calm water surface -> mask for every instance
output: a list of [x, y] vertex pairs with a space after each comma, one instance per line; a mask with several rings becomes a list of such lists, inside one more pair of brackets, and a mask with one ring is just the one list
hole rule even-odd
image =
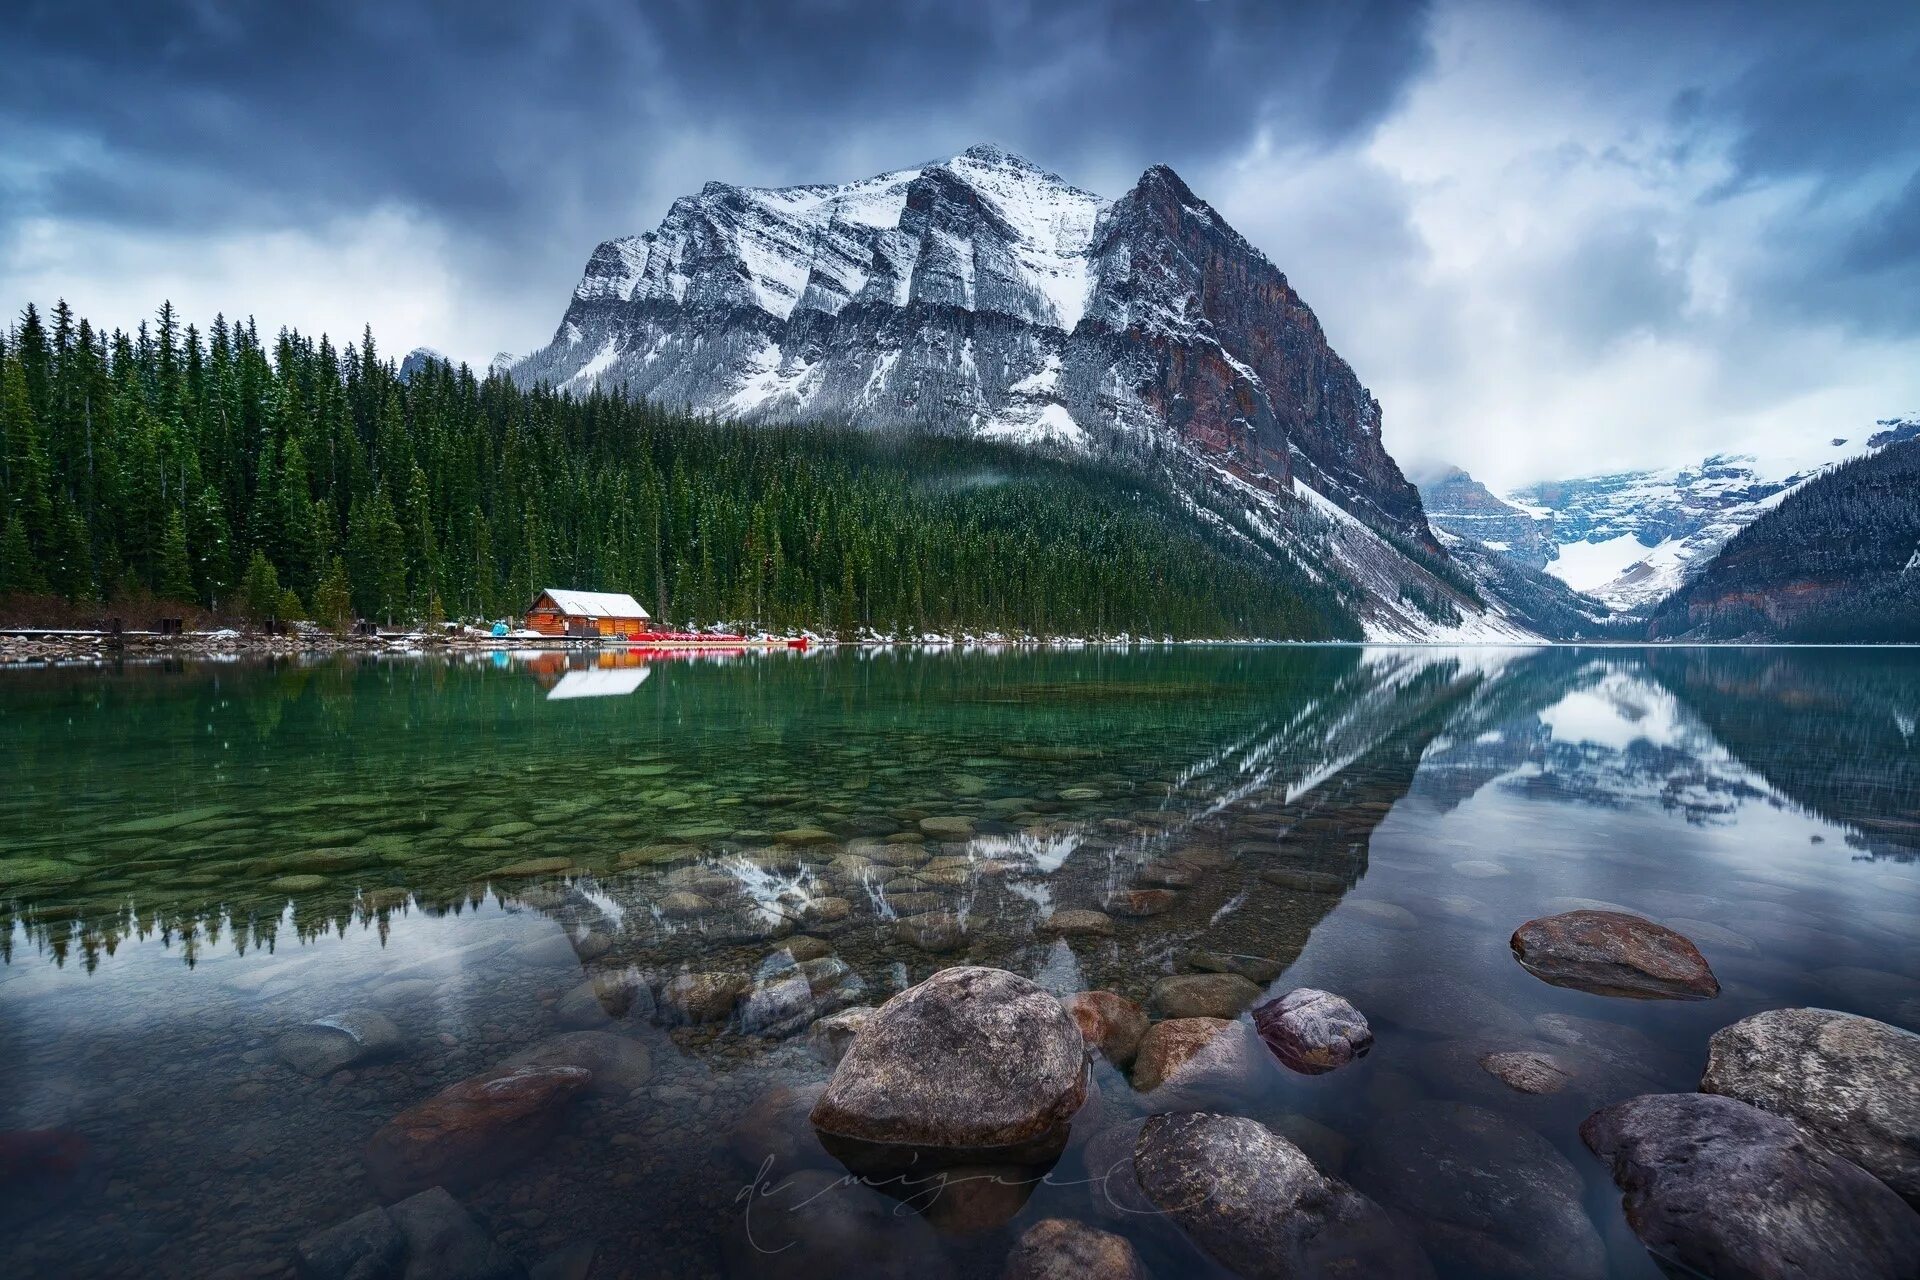
[[[572, 1029], [605, 1030], [621, 1051], [544, 1146], [458, 1195], [508, 1250], [547, 1276], [807, 1274], [804, 1249], [761, 1253], [811, 1229], [859, 1233], [876, 1271], [910, 1254], [915, 1274], [998, 1275], [1012, 1238], [1039, 1216], [1081, 1217], [1130, 1234], [1157, 1276], [1214, 1275], [1203, 1257], [1150, 1223], [1110, 1220], [1088, 1188], [1081, 1141], [1105, 1126], [1177, 1105], [1255, 1115], [1438, 1240], [1442, 1275], [1545, 1275], [1557, 1237], [1591, 1231], [1609, 1276], [1658, 1275], [1624, 1224], [1615, 1191], [1574, 1130], [1611, 1097], [1695, 1087], [1711, 1032], [1760, 1008], [1813, 1003], [1920, 1028], [1920, 654], [1913, 651], [1329, 648], [777, 655], [731, 661], [507, 656], [0, 671], [0, 1276], [288, 1275], [295, 1241], [382, 1202], [361, 1162], [367, 1138], [403, 1108]], [[949, 1206], [936, 1227], [861, 1188], [829, 1227], [753, 1219], [740, 1196], [768, 1157], [771, 1177], [832, 1164], [780, 1099], [828, 1077], [804, 1030], [816, 1014], [868, 1004], [963, 961], [1015, 969], [1059, 993], [1106, 987], [1145, 1002], [1156, 979], [1224, 965], [1347, 994], [1373, 1020], [1375, 1052], [1346, 1071], [1307, 1079], [1266, 1060], [1147, 1099], [1103, 1062], [1067, 1157], [1021, 1204]], [[1724, 987], [1711, 1002], [1628, 1002], [1542, 984], [1514, 963], [1506, 939], [1526, 918], [1598, 902], [1661, 917], [1697, 941]], [[1420, 1118], [1465, 1102], [1523, 1134], [1482, 1154], [1504, 1160], [1536, 1132], [1550, 1149], [1514, 1181], [1571, 1188], [1584, 1222], [1524, 1193], [1490, 1212], [1420, 1139]], [[313, 1079], [285, 1061], [281, 1039], [302, 1022], [379, 1012], [402, 1033], [396, 1055]], [[1043, 921], [1164, 877], [1171, 855], [1198, 871], [1162, 915], [1117, 921], [1112, 937], [1054, 939]], [[1559, 1095], [1520, 1095], [1478, 1067], [1488, 1050], [1569, 1046], [1591, 1069]], [[683, 972], [753, 988], [719, 1022], [676, 1026], [648, 993]]]

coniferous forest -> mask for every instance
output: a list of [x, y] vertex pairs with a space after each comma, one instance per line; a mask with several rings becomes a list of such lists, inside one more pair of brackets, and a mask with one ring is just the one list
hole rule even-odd
[[0, 348], [0, 596], [82, 603], [157, 599], [237, 618], [309, 618], [336, 629], [359, 617], [390, 624], [515, 617], [545, 585], [630, 591], [663, 622], [899, 635], [955, 631], [1072, 635], [1357, 638], [1359, 629], [1334, 595], [1234, 536], [1229, 512], [1194, 513], [1164, 485], [1129, 471], [969, 441], [832, 427], [751, 427], [694, 419], [613, 394], [573, 397], [433, 361], [403, 381], [368, 334], [345, 348], [284, 330], [266, 342], [252, 323], [183, 324], [169, 304], [133, 333], [96, 329], [61, 302], [46, 315], [29, 305]]

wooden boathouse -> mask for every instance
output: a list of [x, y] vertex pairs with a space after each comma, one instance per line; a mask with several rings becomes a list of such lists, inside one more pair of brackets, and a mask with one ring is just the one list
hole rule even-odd
[[550, 588], [542, 590], [525, 612], [525, 629], [556, 637], [595, 638], [634, 638], [646, 635], [650, 629], [650, 616], [630, 594], [595, 592]]

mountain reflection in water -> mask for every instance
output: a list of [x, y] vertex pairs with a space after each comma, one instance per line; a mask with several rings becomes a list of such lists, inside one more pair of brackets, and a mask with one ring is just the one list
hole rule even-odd
[[[805, 1033], [817, 1018], [884, 999], [952, 963], [1004, 966], [1058, 993], [1107, 988], [1142, 1002], [1172, 973], [1239, 972], [1273, 995], [1306, 984], [1350, 995], [1375, 1025], [1374, 1053], [1326, 1078], [1271, 1070], [1191, 1084], [1177, 1101], [1260, 1118], [1366, 1190], [1395, 1115], [1465, 1101], [1542, 1134], [1576, 1173], [1611, 1275], [1658, 1274], [1620, 1219], [1617, 1195], [1573, 1134], [1598, 1094], [1515, 1094], [1475, 1065], [1487, 1048], [1529, 1049], [1587, 1023], [1640, 1049], [1634, 1087], [1692, 1089], [1710, 1032], [1756, 1009], [1806, 1002], [1920, 1026], [1920, 868], [1920, 655], [1902, 650], [1292, 648], [708, 655], [558, 654], [0, 672], [0, 741], [14, 765], [0, 818], [0, 1135], [34, 1132], [30, 1155], [0, 1154], [0, 1265], [8, 1274], [277, 1273], [301, 1238], [381, 1202], [359, 1159], [365, 1139], [408, 1105], [581, 1028], [618, 1036], [621, 1086], [573, 1105], [550, 1144], [460, 1197], [522, 1263], [592, 1255], [590, 1275], [749, 1273], [734, 1200], [764, 1149], [801, 1168], [823, 1158], [776, 1099], [828, 1076]], [[1721, 976], [1722, 997], [1689, 1005], [1612, 1000], [1539, 984], [1511, 961], [1506, 937], [1529, 916], [1596, 903], [1653, 914], [1690, 933]], [[1010, 1238], [1039, 1216], [1091, 1217], [1071, 1148], [1056, 1178], [971, 1232], [905, 1236], [930, 1269], [997, 1276]], [[304, 1022], [372, 1012], [391, 1018], [401, 1040], [394, 1053], [313, 1079], [290, 1066], [287, 1035]], [[1101, 1061], [1082, 1131], [1169, 1108]], [[1203, 1256], [1146, 1226], [1101, 1222], [1130, 1236], [1159, 1275], [1212, 1274]], [[1523, 1253], [1543, 1222], [1521, 1207], [1488, 1238]], [[1098, 911], [1088, 929], [1061, 931], [1055, 913]]]

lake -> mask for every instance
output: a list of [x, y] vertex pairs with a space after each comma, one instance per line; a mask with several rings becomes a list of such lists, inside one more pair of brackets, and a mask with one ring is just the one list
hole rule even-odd
[[[451, 1171], [460, 1201], [506, 1253], [543, 1276], [803, 1275], [852, 1255], [839, 1274], [998, 1275], [1014, 1235], [1042, 1216], [1084, 1219], [1130, 1236], [1155, 1276], [1218, 1274], [1182, 1239], [1098, 1202], [1085, 1151], [1102, 1129], [1160, 1110], [1202, 1108], [1257, 1117], [1424, 1232], [1441, 1275], [1558, 1274], [1566, 1250], [1619, 1277], [1660, 1274], [1625, 1223], [1616, 1188], [1575, 1131], [1597, 1105], [1639, 1092], [1693, 1090], [1713, 1031], [1762, 1008], [1815, 1004], [1920, 1029], [1920, 651], [1830, 649], [1447, 649], [1332, 646], [786, 653], [734, 657], [532, 653], [0, 670], [0, 1275], [291, 1275], [295, 1243], [395, 1197], [369, 1172], [368, 1142], [401, 1111], [518, 1055], [589, 1054], [593, 1085]], [[806, 1127], [807, 1091], [831, 1074], [808, 1025], [964, 963], [1005, 967], [1060, 995], [1106, 988], [1146, 1004], [1169, 975], [1236, 972], [1268, 996], [1309, 985], [1348, 996], [1373, 1025], [1372, 1053], [1330, 1075], [1304, 1076], [1257, 1057], [1146, 1096], [1103, 1059], [1068, 1151], [1044, 1182], [911, 1213], [861, 1186], [795, 1216], [766, 1193], [793, 1170], [836, 1168]], [[1528, 918], [1595, 904], [1654, 916], [1697, 942], [1722, 987], [1712, 1000], [1629, 1000], [1545, 984], [1515, 963], [1508, 936]], [[1588, 1066], [1557, 1093], [1520, 1093], [1480, 1066], [1488, 1052], [1555, 1049]], [[1472, 1106], [1505, 1190], [1491, 1201], [1466, 1184], [1431, 1136]], [[1109, 923], [1060, 937], [1052, 913], [1096, 910]], [[343, 1043], [368, 1053], [328, 1071]]]

